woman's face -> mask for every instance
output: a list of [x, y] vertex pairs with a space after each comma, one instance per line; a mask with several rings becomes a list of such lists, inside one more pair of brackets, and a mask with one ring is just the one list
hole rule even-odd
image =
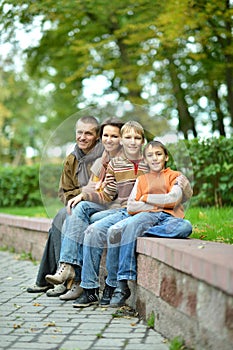
[[104, 125], [102, 136], [102, 143], [105, 149], [109, 154], [112, 157], [114, 157], [118, 152], [121, 147], [120, 142], [120, 129], [116, 126], [106, 125], [105, 127]]

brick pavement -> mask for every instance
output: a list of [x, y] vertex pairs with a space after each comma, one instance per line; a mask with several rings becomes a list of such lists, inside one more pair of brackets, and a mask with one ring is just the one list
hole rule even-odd
[[40, 294], [32, 294], [26, 292], [26, 287], [34, 283], [38, 267], [30, 261], [20, 260], [18, 255], [0, 251], [0, 349], [14, 349], [18, 350], [25, 349], [42, 350], [46, 349], [53, 350], [162, 350], [169, 350], [169, 342], [164, 339], [161, 335], [152, 329], [149, 329], [145, 323], [137, 316], [127, 313], [120, 317], [116, 317], [118, 309], [102, 308], [95, 306], [82, 309], [77, 309], [72, 307], [72, 301], [63, 302], [58, 298], [47, 297], [44, 293]]

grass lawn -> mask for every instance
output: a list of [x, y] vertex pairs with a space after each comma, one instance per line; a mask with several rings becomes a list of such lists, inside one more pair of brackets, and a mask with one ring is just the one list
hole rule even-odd
[[0, 213], [10, 214], [15, 215], [31, 217], [47, 217], [47, 214], [45, 209], [42, 205], [41, 207], [32, 207], [28, 208], [16, 207], [3, 207], [5, 208], [0, 207]]
[[209, 241], [213, 241], [231, 244], [233, 244], [233, 207], [226, 207], [218, 209], [213, 207], [207, 208], [189, 208], [186, 214], [186, 218], [192, 223], [193, 227], [193, 232], [191, 237]]
[[[212, 207], [208, 208], [190, 207], [186, 213], [186, 218], [192, 222], [193, 228], [193, 232], [191, 237], [196, 238], [203, 240], [220, 242], [229, 244], [233, 244], [233, 207], [225, 207], [220, 209]], [[44, 207], [34, 207], [30, 208], [0, 208], [0, 213], [3, 213], [16, 215], [34, 217], [47, 217]]]

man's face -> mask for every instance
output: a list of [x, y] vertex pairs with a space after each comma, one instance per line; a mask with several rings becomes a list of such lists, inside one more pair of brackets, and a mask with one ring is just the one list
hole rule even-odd
[[76, 127], [76, 141], [79, 148], [86, 154], [94, 147], [98, 139], [98, 137], [96, 131], [96, 125], [89, 123], [83, 123], [82, 121], [78, 121]]

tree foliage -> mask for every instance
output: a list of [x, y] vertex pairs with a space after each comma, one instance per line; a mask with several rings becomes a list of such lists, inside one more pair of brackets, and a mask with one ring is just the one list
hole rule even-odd
[[[1, 89], [0, 102], [0, 153], [1, 159], [4, 164], [12, 164], [16, 166], [24, 164], [25, 160], [26, 150], [30, 148], [34, 153], [36, 151], [35, 155], [39, 155], [42, 150], [43, 140], [45, 140], [46, 135], [42, 131], [40, 119], [44, 112], [44, 105], [45, 99], [43, 95], [39, 95], [32, 81], [27, 76], [18, 74], [12, 71], [5, 71], [0, 66], [0, 85]], [[48, 102], [48, 96], [45, 101]]]
[[[27, 58], [26, 65], [28, 74], [38, 85], [51, 86], [52, 97], [50, 107], [47, 113], [49, 127], [55, 126], [67, 116], [82, 108], [98, 103], [111, 102], [113, 98], [119, 101], [129, 101], [134, 104], [147, 106], [151, 112], [145, 120], [147, 125], [153, 126], [154, 115], [160, 114], [168, 120], [175, 118], [178, 130], [187, 138], [191, 136], [197, 137], [203, 128], [208, 125], [210, 131], [219, 135], [230, 135], [233, 125], [233, 61], [232, 26], [233, 10], [231, 0], [182, 0], [161, 2], [157, 0], [122, 0], [114, 1], [98, 0], [94, 1], [48, 0], [35, 1], [31, 0], [3, 0], [1, 7], [1, 22], [6, 40], [13, 42], [16, 28], [20, 22], [28, 32], [37, 24], [41, 26], [41, 40], [26, 49]], [[89, 78], [90, 89], [96, 88], [96, 78], [101, 76], [105, 77], [106, 84], [102, 95], [85, 97], [85, 84]]]

